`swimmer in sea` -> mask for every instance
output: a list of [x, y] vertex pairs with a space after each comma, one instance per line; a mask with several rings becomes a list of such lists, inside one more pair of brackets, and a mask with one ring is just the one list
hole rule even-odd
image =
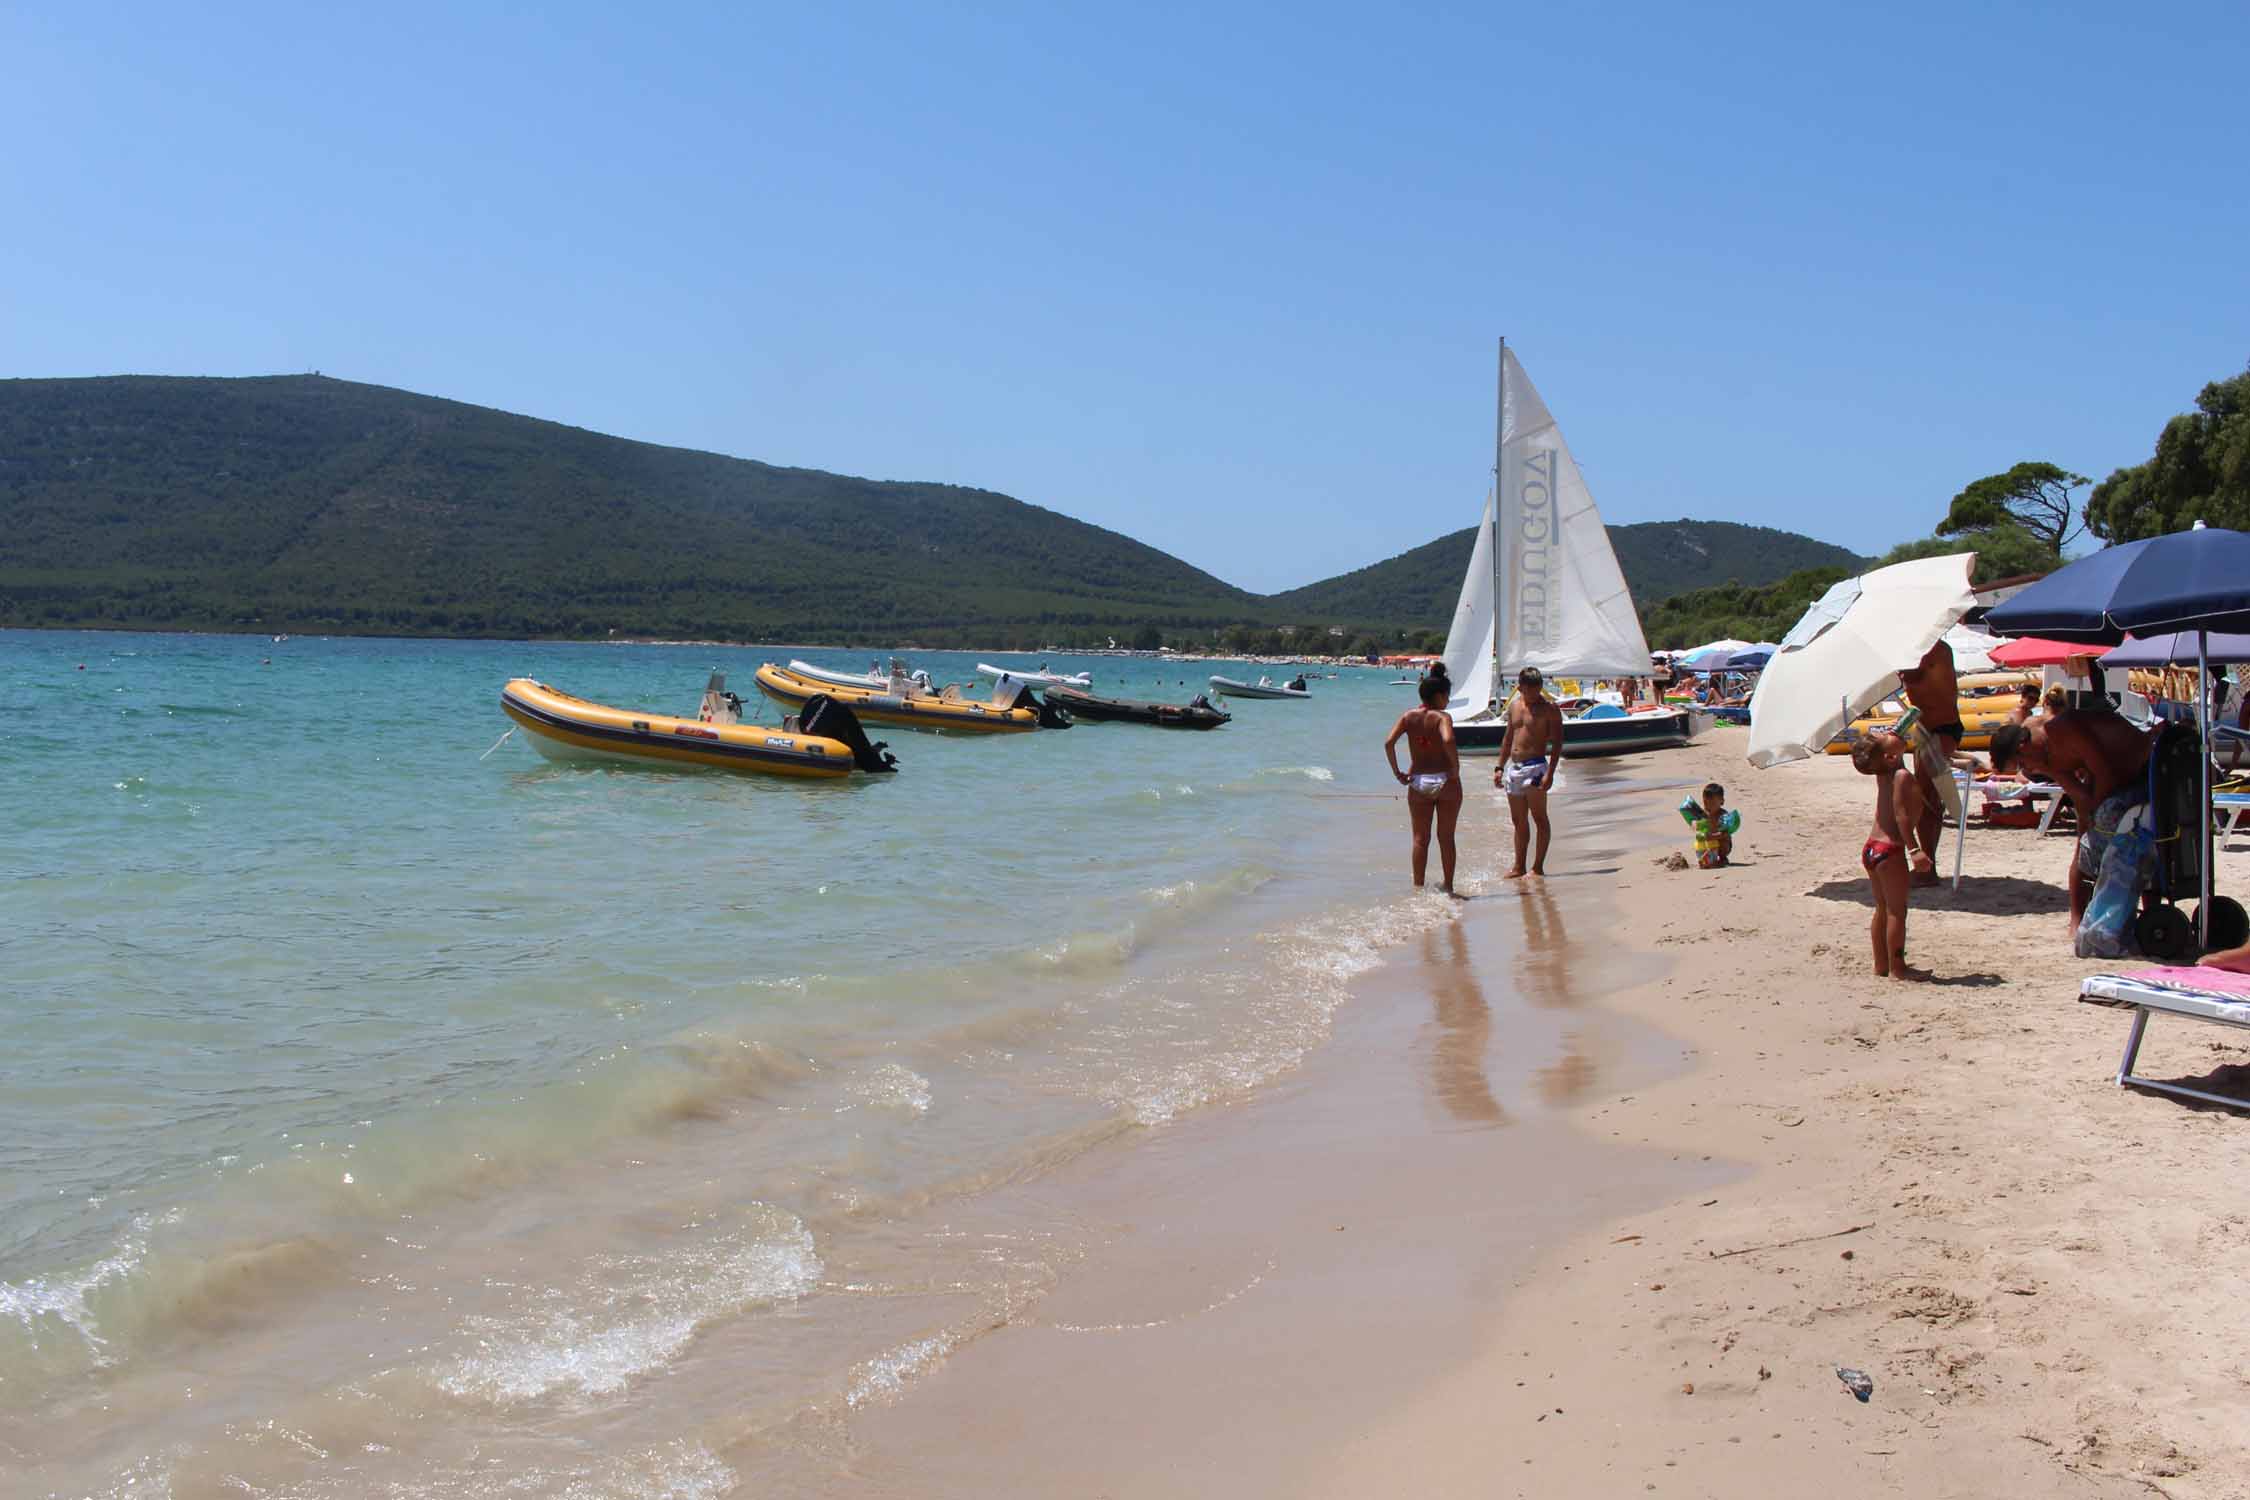
[[[1412, 836], [1411, 876], [1416, 887], [1423, 887], [1433, 824], [1440, 852], [1443, 892], [1453, 896], [1456, 859], [1455, 831], [1463, 799], [1457, 748], [1452, 721], [1444, 711], [1450, 696], [1450, 680], [1442, 663], [1434, 665], [1419, 687], [1422, 707], [1402, 713], [1384, 744], [1384, 753], [1396, 780], [1408, 788], [1408, 806]], [[1400, 771], [1394, 748], [1402, 736], [1409, 742], [1411, 771]]]

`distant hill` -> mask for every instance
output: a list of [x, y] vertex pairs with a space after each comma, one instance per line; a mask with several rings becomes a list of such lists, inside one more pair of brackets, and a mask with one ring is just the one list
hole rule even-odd
[[[429, 396], [311, 375], [238, 379], [147, 377], [0, 381], [0, 625], [482, 636], [640, 636], [911, 645], [1211, 644], [1242, 650], [1367, 649], [1414, 642], [1449, 619], [1472, 541], [1466, 530], [1372, 567], [1275, 596], [1253, 595], [1136, 540], [994, 492], [937, 484], [870, 480], [642, 443]], [[1641, 608], [1683, 590], [1717, 582], [1766, 583], [1799, 569], [1857, 561], [1841, 549], [1766, 528], [1688, 521], [1611, 528]]]
[[879, 482], [641, 443], [447, 400], [315, 376], [238, 379], [131, 377], [0, 381], [0, 625], [96, 625], [460, 635], [644, 635], [765, 640], [1027, 643], [1138, 624], [1184, 634], [1267, 619], [1263, 600], [1132, 539], [993, 492], [936, 484]]
[[[1607, 527], [1636, 606], [1644, 613], [1677, 593], [1731, 582], [1749, 586], [1768, 584], [1803, 570], [1826, 567], [1849, 568], [1866, 561], [1842, 548], [1791, 532], [1734, 523], [1684, 520]], [[1438, 628], [1450, 619], [1473, 548], [1476, 528], [1471, 526], [1372, 566], [1270, 597], [1284, 616], [1293, 612], [1309, 619], [1343, 618], [1405, 627]]]

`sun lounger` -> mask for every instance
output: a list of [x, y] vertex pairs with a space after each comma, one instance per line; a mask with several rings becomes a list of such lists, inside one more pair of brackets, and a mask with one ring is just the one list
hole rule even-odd
[[2049, 830], [2058, 810], [2066, 801], [2059, 786], [2051, 783], [1980, 780], [1974, 784], [1974, 790], [1980, 794], [1986, 803], [2024, 802], [2042, 805], [2038, 831], [2043, 834]]
[[2125, 974], [2096, 974], [2082, 980], [2081, 1002], [2131, 1008], [2134, 1012], [2116, 1083], [2154, 1090], [2248, 1111], [2250, 1102], [2139, 1076], [2132, 1072], [2150, 1015], [2159, 1012], [2250, 1031], [2250, 975], [2203, 967], [2156, 967]]
[[2211, 802], [2214, 814], [2223, 816], [2226, 820], [2217, 832], [2218, 848], [2225, 849], [2250, 814], [2250, 791], [2213, 792]]

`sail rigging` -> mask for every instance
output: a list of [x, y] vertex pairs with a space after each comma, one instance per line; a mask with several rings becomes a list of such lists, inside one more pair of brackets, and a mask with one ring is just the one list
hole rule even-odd
[[1441, 659], [1453, 684], [1448, 712], [1458, 720], [1487, 712], [1494, 702], [1495, 615], [1495, 551], [1496, 497], [1489, 491]]
[[1555, 421], [1513, 353], [1502, 344], [1495, 604], [1496, 658], [1504, 680], [1528, 666], [1551, 677], [1608, 678], [1647, 676], [1651, 660], [1632, 600], [1595, 502]]

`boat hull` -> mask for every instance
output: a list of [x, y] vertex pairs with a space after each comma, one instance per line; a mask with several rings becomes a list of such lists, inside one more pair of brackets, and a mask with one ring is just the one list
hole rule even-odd
[[[1662, 713], [1636, 713], [1613, 717], [1564, 719], [1564, 758], [1584, 758], [1683, 747], [1691, 743], [1698, 728], [1690, 711], [1675, 710]], [[1506, 721], [1495, 719], [1455, 725], [1456, 743], [1462, 755], [1496, 755], [1499, 751]]]
[[1139, 723], [1165, 728], [1204, 730], [1214, 729], [1230, 721], [1231, 715], [1209, 707], [1100, 698], [1079, 690], [1056, 688], [1045, 693], [1047, 701], [1062, 707], [1076, 720]]
[[515, 679], [502, 688], [501, 707], [540, 755], [555, 761], [601, 761], [677, 767], [700, 766], [739, 772], [817, 779], [842, 779], [854, 770], [853, 752], [841, 742], [749, 725], [717, 725], [666, 715], [637, 713], [576, 698], [530, 679]]
[[1091, 686], [1091, 675], [1086, 673], [1074, 674], [1061, 674], [1035, 670], [1022, 671], [979, 662], [975, 668], [979, 674], [993, 679], [1008, 678], [1036, 686], [1065, 686], [1083, 689]]
[[849, 709], [858, 719], [925, 732], [987, 735], [1030, 732], [1040, 727], [1035, 708], [1002, 709], [989, 704], [932, 697], [906, 697], [824, 683], [804, 678], [770, 663], [760, 667], [755, 679], [760, 691], [774, 701], [792, 709], [800, 708], [815, 695], [825, 695]]
[[1208, 679], [1210, 687], [1230, 698], [1306, 700], [1311, 696], [1307, 691], [1269, 685], [1245, 683], [1232, 679], [1214, 675]]

